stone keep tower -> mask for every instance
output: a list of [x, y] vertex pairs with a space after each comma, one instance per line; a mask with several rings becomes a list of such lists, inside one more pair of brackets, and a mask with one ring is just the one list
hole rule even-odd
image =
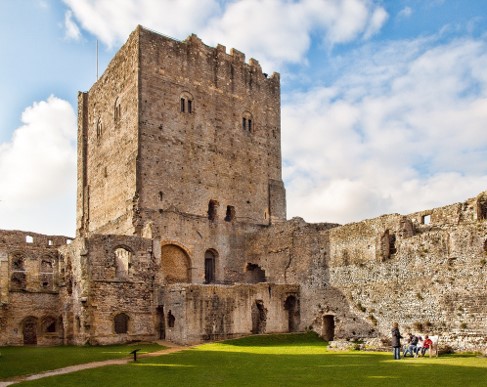
[[[207, 47], [195, 34], [181, 42], [150, 31], [139, 26], [114, 58], [103, 75], [88, 92], [79, 94], [77, 234], [85, 237], [93, 233], [132, 235], [188, 240], [179, 231], [182, 217], [209, 224], [241, 224], [260, 226], [285, 220], [285, 193], [281, 175], [280, 130], [280, 78], [276, 73], [269, 77], [263, 73], [257, 61], [252, 59], [246, 64], [244, 54], [232, 49], [228, 55], [224, 46]], [[199, 229], [197, 233], [209, 238], [211, 232]], [[219, 234], [229, 234], [223, 228]]]

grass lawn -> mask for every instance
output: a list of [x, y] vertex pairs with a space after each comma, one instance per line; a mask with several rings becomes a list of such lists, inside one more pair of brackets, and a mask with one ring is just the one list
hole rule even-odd
[[90, 346], [77, 347], [73, 346], [45, 347], [0, 347], [0, 380], [16, 376], [37, 373], [42, 371], [51, 370], [77, 364], [128, 357], [130, 357], [129, 353], [136, 348], [144, 349], [138, 353], [148, 352], [152, 352], [164, 349], [164, 347], [154, 344], [145, 344], [143, 345]]
[[136, 363], [94, 369], [27, 382], [21, 385], [54, 386], [192, 386], [377, 386], [485, 386], [487, 382], [487, 358], [463, 355], [445, 355], [438, 358], [409, 358], [396, 361], [392, 359], [392, 353], [364, 352], [338, 352], [328, 351], [322, 340], [311, 334], [255, 336], [242, 339], [203, 345], [177, 353], [156, 357], [141, 359]]

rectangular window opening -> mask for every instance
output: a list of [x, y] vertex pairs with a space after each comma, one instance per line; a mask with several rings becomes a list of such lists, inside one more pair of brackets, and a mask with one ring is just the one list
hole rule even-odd
[[192, 101], [190, 100], [188, 100], [188, 113], [192, 113]]
[[180, 111], [184, 113], [185, 111], [185, 99], [183, 98], [181, 98], [180, 103]]

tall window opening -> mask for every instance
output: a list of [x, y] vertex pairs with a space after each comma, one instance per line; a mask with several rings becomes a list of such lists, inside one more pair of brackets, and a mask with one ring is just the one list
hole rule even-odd
[[191, 94], [188, 92], [183, 92], [180, 97], [180, 112], [183, 113], [187, 113], [191, 114], [193, 112], [194, 108], [193, 98]]
[[102, 136], [103, 132], [103, 125], [101, 120], [100, 117], [97, 121], [96, 128], [96, 132], [97, 138], [100, 138]]
[[121, 106], [120, 99], [117, 97], [114, 104], [114, 122], [117, 123], [120, 121], [121, 117]]
[[50, 256], [42, 256], [40, 263], [40, 274], [39, 272], [40, 285], [42, 289], [47, 291], [54, 290], [54, 274], [56, 263], [56, 259]]
[[127, 279], [129, 275], [129, 270], [131, 263], [132, 253], [128, 250], [122, 247], [120, 247], [114, 250], [115, 258], [116, 274], [116, 278], [121, 279]]
[[230, 222], [234, 220], [236, 216], [235, 206], [227, 206], [226, 214], [225, 219], [225, 221]]
[[252, 116], [250, 112], [247, 111], [243, 113], [242, 120], [242, 129], [247, 132], [251, 133], [253, 129], [253, 120]]
[[217, 218], [217, 212], [219, 203], [215, 200], [210, 200], [208, 206], [208, 219], [211, 221], [215, 221]]
[[207, 250], [205, 253], [205, 283], [207, 284], [216, 282], [215, 281], [215, 272], [216, 254], [211, 250]]
[[11, 259], [11, 268], [10, 285], [11, 289], [16, 290], [22, 290], [26, 289], [26, 285], [27, 281], [26, 282], [25, 261], [25, 257], [21, 254], [14, 254]]

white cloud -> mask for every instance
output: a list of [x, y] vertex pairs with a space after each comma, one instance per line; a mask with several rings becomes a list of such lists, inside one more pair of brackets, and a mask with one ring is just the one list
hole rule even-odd
[[64, 0], [82, 27], [95, 35], [103, 42], [109, 46], [125, 41], [130, 32], [139, 24], [183, 40], [191, 33], [198, 33], [207, 44], [215, 45], [219, 43], [232, 47], [260, 60], [266, 66], [275, 69], [285, 62], [302, 62], [310, 46], [312, 33], [321, 35], [324, 42], [329, 45], [348, 42], [358, 38], [368, 38], [379, 31], [387, 18], [386, 11], [372, 0], [303, 0], [299, 1], [277, 0], [236, 0], [232, 1], [198, 0], [175, 1], [169, 0], [120, 0], [116, 2], [109, 0]]
[[66, 38], [70, 39], [79, 40], [81, 37], [81, 33], [76, 23], [73, 21], [72, 16], [72, 12], [68, 10], [65, 14], [64, 25], [65, 23], [65, 33]]
[[484, 74], [478, 70], [487, 66], [487, 42], [480, 40], [464, 39], [437, 46], [431, 41], [423, 40], [372, 45], [339, 60], [350, 64], [333, 84], [326, 87], [318, 87], [305, 93], [288, 96], [283, 105], [283, 144], [284, 172], [288, 194], [288, 216], [301, 216], [310, 221], [326, 221], [349, 222], [393, 212], [407, 213], [439, 206], [466, 199], [487, 188], [487, 132], [484, 127], [487, 120], [487, 82]]
[[33, 225], [31, 231], [55, 234], [73, 233], [75, 224], [76, 162], [76, 116], [70, 104], [51, 95], [46, 101], [36, 102], [22, 113], [22, 126], [15, 130], [11, 142], [0, 143], [0, 221], [0, 228], [10, 229], [21, 228], [27, 223]]
[[200, 30], [212, 15], [218, 13], [219, 5], [217, 0], [187, 0], [183, 1], [165, 0], [119, 0], [115, 1], [109, 0], [64, 0], [84, 29], [95, 35], [103, 42], [110, 47], [118, 43], [124, 42], [130, 33], [139, 24], [149, 28], [156, 29], [162, 33], [177, 37], [184, 38], [191, 33]]
[[401, 10], [398, 14], [398, 18], [399, 18], [403, 19], [408, 18], [413, 14], [413, 11], [411, 7], [407, 6], [402, 9]]

